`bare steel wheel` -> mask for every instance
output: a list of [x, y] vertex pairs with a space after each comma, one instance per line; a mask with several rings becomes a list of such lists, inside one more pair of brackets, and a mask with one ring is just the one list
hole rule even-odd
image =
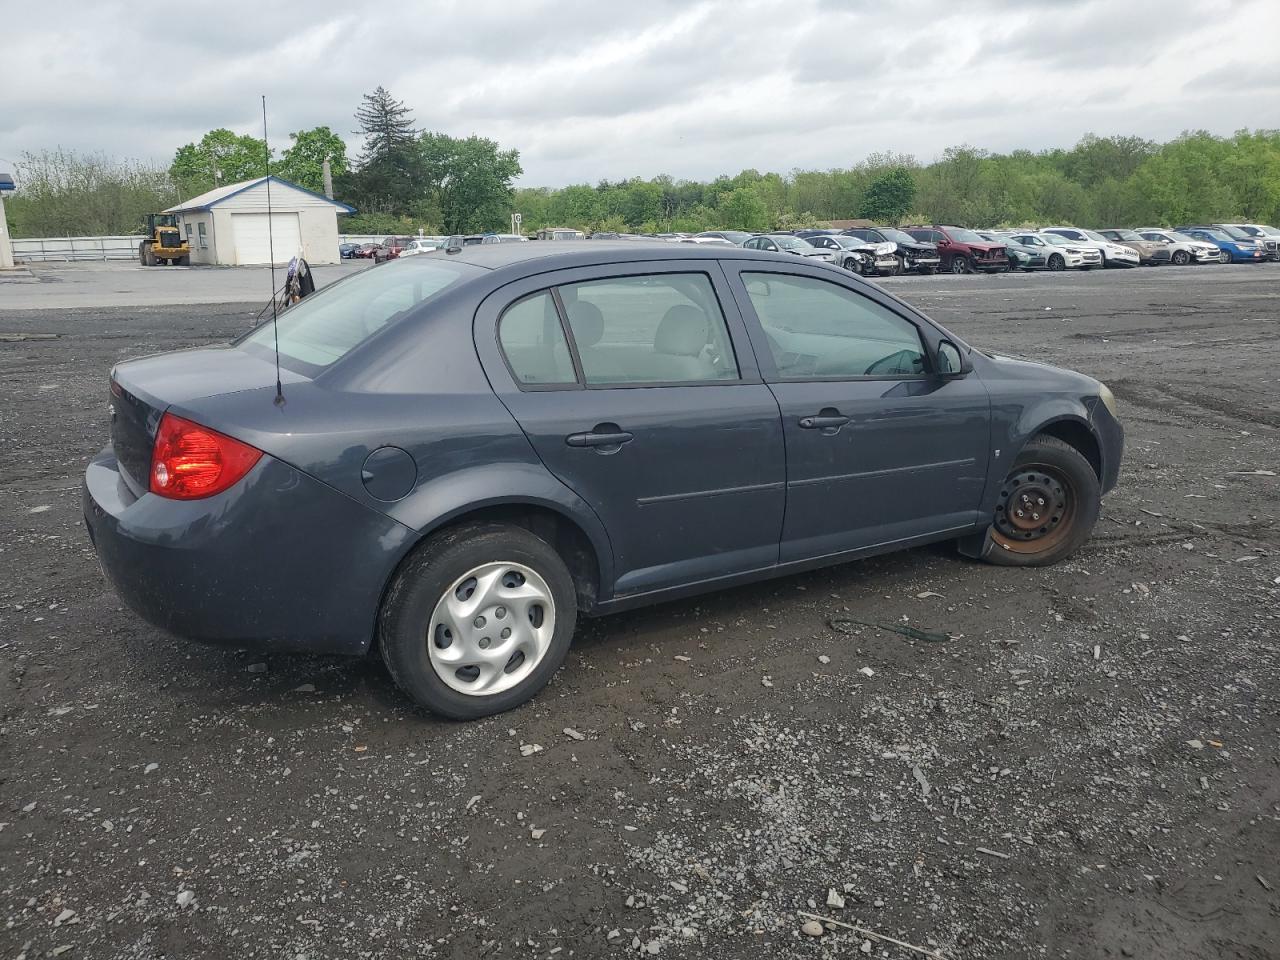
[[1071, 516], [1074, 506], [1070, 493], [1070, 481], [1053, 468], [1033, 464], [1012, 474], [1005, 481], [999, 496], [992, 538], [1004, 549], [1025, 553], [1034, 553], [1050, 549], [1069, 533]]
[[555, 627], [555, 604], [546, 582], [533, 569], [514, 561], [483, 564], [464, 573], [444, 592], [433, 613], [426, 638], [431, 663], [440, 679], [453, 690], [470, 695], [499, 693], [518, 685], [536, 668], [548, 650]]
[[577, 593], [573, 577], [553, 546], [524, 527], [503, 523], [476, 523], [449, 528], [428, 538], [403, 562], [387, 590], [379, 616], [378, 636], [382, 657], [397, 685], [417, 703], [443, 716], [470, 720], [508, 710], [533, 697], [551, 678], [567, 655], [577, 618]]
[[985, 556], [990, 562], [1003, 565], [1036, 566], [1052, 564], [1070, 555], [1088, 538], [1100, 512], [1101, 486], [1093, 465], [1074, 447], [1052, 436], [1038, 435], [1028, 442], [1016, 459], [1000, 489], [988, 535], [991, 545]]

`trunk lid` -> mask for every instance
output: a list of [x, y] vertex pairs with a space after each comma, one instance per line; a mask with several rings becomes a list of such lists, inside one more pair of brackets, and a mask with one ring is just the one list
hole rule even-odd
[[[175, 404], [184, 405], [202, 398], [275, 386], [275, 365], [235, 347], [223, 346], [196, 349], [164, 354], [123, 362], [112, 370], [110, 381], [110, 414], [112, 447], [127, 484], [138, 495], [148, 490], [152, 451], [157, 428], [166, 409]], [[307, 381], [306, 377], [282, 368], [281, 380], [286, 385]]]

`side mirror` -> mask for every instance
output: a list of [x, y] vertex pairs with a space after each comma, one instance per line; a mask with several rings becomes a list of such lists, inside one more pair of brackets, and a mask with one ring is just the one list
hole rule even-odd
[[940, 248], [945, 247], [950, 245], [950, 241], [945, 238], [940, 238], [935, 244]]
[[955, 344], [948, 340], [941, 340], [936, 348], [934, 360], [934, 368], [938, 376], [944, 379], [959, 379], [973, 371], [972, 360]]

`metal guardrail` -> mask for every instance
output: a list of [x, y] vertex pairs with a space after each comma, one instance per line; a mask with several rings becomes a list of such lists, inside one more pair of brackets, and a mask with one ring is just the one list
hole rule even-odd
[[128, 236], [34, 238], [12, 239], [14, 261], [81, 261], [132, 260], [138, 257], [138, 245], [144, 236]]

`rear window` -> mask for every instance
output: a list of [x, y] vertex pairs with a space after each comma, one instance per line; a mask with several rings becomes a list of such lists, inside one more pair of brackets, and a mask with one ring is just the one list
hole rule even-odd
[[[463, 279], [480, 274], [482, 270], [467, 264], [417, 256], [367, 270], [319, 291], [279, 315], [278, 326], [280, 358], [312, 375], [336, 362], [361, 343]], [[255, 353], [271, 355], [275, 345], [269, 310], [263, 323], [237, 342]]]

